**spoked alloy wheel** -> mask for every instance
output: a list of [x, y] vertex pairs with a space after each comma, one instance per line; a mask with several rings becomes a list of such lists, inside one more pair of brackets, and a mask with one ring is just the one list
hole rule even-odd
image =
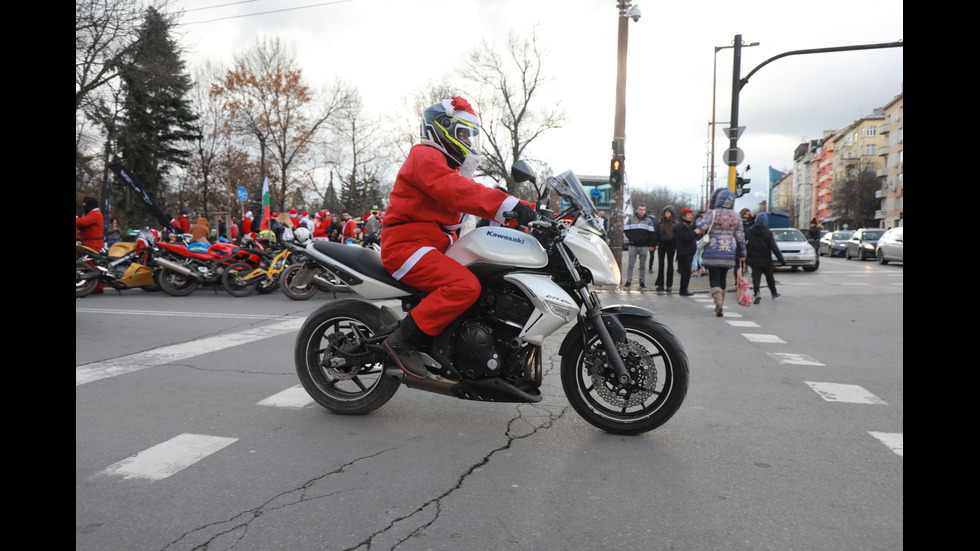
[[625, 317], [620, 319], [627, 333], [627, 341], [616, 346], [634, 382], [622, 385], [618, 384], [611, 367], [604, 359], [605, 350], [598, 338], [593, 338], [584, 351], [581, 341], [575, 344], [562, 359], [561, 377], [565, 393], [574, 409], [590, 424], [608, 432], [620, 434], [637, 434], [653, 430], [668, 421], [678, 410], [686, 395], [689, 373], [687, 356], [681, 344], [669, 328], [651, 318]]
[[155, 281], [162, 291], [170, 295], [175, 296], [185, 296], [194, 292], [201, 283], [194, 278], [179, 274], [167, 268], [162, 268], [154, 274]]
[[249, 264], [238, 262], [230, 265], [221, 275], [222, 284], [230, 295], [237, 297], [245, 297], [254, 293], [259, 285], [260, 279], [256, 278], [249, 281], [243, 281], [243, 277], [251, 274], [255, 268]]
[[[310, 271], [312, 269], [301, 263], [292, 265], [282, 272], [280, 276], [280, 282], [283, 293], [289, 298], [295, 300], [306, 300], [316, 295], [319, 290], [313, 282]], [[305, 279], [305, 283], [301, 286], [295, 284], [302, 283]]]
[[294, 352], [297, 373], [303, 386], [315, 401], [332, 412], [344, 414], [364, 414], [376, 409], [388, 401], [398, 389], [399, 382], [385, 374], [384, 358], [378, 351], [363, 347], [363, 339], [374, 335], [380, 326], [377, 309], [361, 301], [341, 300], [332, 302], [320, 308], [309, 317], [298, 334]]

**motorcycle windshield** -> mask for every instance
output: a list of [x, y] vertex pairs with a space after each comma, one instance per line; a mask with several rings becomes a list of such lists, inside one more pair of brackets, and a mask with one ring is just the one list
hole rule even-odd
[[593, 230], [600, 235], [604, 235], [603, 226], [597, 210], [589, 195], [580, 181], [571, 170], [547, 179], [548, 185], [563, 199], [569, 202], [580, 215], [582, 220]]

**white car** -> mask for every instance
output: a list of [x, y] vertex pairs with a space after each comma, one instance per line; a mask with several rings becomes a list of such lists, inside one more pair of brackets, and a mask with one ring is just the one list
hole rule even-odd
[[[808, 272], [816, 271], [819, 267], [820, 262], [816, 249], [808, 242], [806, 237], [800, 230], [793, 228], [777, 228], [771, 230], [774, 239], [784, 258], [786, 265], [795, 269], [801, 267]], [[774, 266], [779, 267], [778, 260], [773, 254]]]
[[886, 264], [891, 261], [904, 263], [903, 244], [903, 227], [894, 227], [886, 231], [878, 240], [876, 246], [876, 255], [880, 264]]

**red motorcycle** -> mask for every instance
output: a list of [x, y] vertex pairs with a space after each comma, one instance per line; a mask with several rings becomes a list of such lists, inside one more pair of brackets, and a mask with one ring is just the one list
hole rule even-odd
[[160, 268], [155, 274], [155, 281], [163, 291], [172, 296], [185, 296], [191, 294], [202, 284], [211, 286], [216, 289], [222, 285], [222, 275], [227, 268], [233, 264], [242, 262], [258, 267], [262, 257], [255, 250], [262, 250], [261, 244], [254, 242], [246, 247], [239, 247], [227, 242], [219, 242], [209, 246], [203, 243], [165, 242], [158, 242], [158, 253], [154, 261]]

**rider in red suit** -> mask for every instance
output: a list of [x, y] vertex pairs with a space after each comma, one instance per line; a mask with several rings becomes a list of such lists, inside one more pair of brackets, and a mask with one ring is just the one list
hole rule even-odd
[[397, 330], [386, 339], [384, 346], [402, 370], [415, 378], [425, 378], [427, 372], [417, 352], [418, 346], [442, 331], [477, 300], [481, 291], [480, 283], [470, 270], [443, 254], [458, 236], [458, 229], [468, 214], [504, 223], [503, 212], [514, 211], [518, 214], [517, 223], [525, 225], [534, 219], [534, 211], [530, 206], [500, 190], [488, 187], [471, 179], [480, 159], [480, 124], [474, 110], [466, 100], [458, 96], [425, 109], [421, 123], [421, 143], [412, 147], [395, 180], [383, 221], [381, 256], [385, 268], [395, 279], [429, 294], [402, 320]]

